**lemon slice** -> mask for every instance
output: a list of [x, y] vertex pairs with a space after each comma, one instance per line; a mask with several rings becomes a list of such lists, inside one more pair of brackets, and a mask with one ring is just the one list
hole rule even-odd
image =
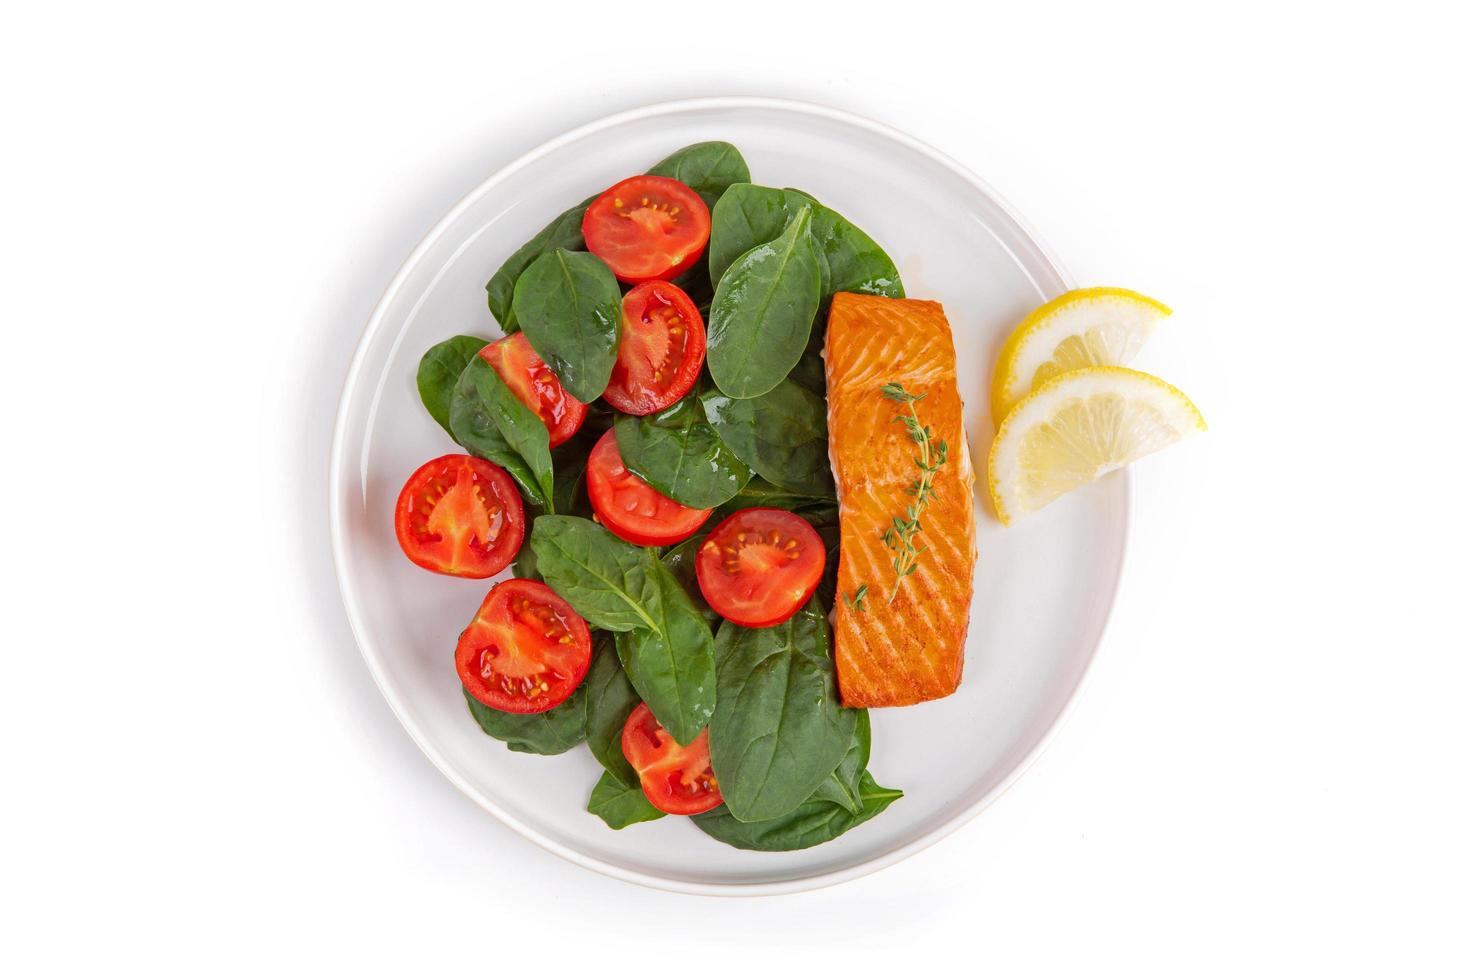
[[1199, 410], [1181, 391], [1151, 375], [1121, 367], [1097, 366], [1068, 372], [1051, 378], [1017, 404], [1002, 424], [989, 456], [989, 486], [998, 516], [1006, 524], [1111, 471], [1207, 428]]
[[1151, 335], [1157, 324], [1173, 312], [1165, 305], [1133, 291], [1115, 287], [1099, 287], [1068, 291], [1031, 312], [1013, 331], [999, 355], [992, 381], [992, 419], [998, 427], [1016, 403], [1048, 378], [1064, 372], [1094, 365], [1127, 365]]

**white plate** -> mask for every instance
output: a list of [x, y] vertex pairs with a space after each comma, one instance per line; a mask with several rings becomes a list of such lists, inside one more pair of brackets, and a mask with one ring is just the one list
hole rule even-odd
[[1129, 493], [1125, 475], [1117, 473], [1004, 531], [977, 497], [980, 551], [963, 683], [955, 696], [923, 706], [873, 711], [873, 774], [907, 795], [878, 817], [829, 844], [785, 854], [738, 851], [704, 836], [688, 821], [671, 817], [614, 833], [584, 809], [599, 768], [585, 748], [552, 758], [512, 753], [479, 731], [466, 709], [452, 662], [454, 642], [486, 591], [488, 584], [427, 574], [403, 559], [390, 526], [396, 494], [416, 465], [455, 448], [417, 401], [416, 362], [428, 346], [455, 333], [499, 334], [486, 308], [484, 283], [506, 256], [567, 206], [691, 142], [722, 138], [741, 148], [757, 183], [804, 188], [864, 228], [895, 257], [909, 295], [942, 301], [955, 333], [968, 430], [980, 478], [992, 433], [987, 394], [989, 369], [1006, 332], [1031, 308], [1069, 286], [1066, 276], [1033, 234], [985, 185], [953, 160], [885, 126], [827, 108], [765, 99], [727, 98], [667, 103], [609, 117], [546, 143], [491, 177], [458, 205], [416, 249], [383, 296], [352, 362], [341, 402], [331, 462], [331, 516], [336, 565], [349, 618], [372, 675], [410, 735], [446, 776], [479, 804], [537, 844], [588, 868], [640, 884], [704, 894], [764, 894], [812, 889], [857, 877], [917, 852], [974, 816], [1018, 775], [1056, 725], [1091, 661], [1113, 601], [1125, 546]]

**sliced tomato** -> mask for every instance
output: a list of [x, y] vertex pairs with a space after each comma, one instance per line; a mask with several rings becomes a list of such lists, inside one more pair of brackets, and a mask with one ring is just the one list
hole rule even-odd
[[669, 498], [626, 469], [619, 453], [614, 430], [610, 428], [598, 441], [590, 454], [586, 474], [586, 484], [589, 498], [598, 520], [616, 535], [630, 543], [646, 546], [663, 546], [681, 541], [693, 534], [712, 512], [688, 507]]
[[588, 407], [565, 391], [559, 379], [535, 351], [524, 334], [518, 332], [486, 346], [480, 353], [521, 402], [537, 414], [548, 429], [551, 447], [559, 446], [573, 436], [584, 423]]
[[710, 237], [710, 211], [697, 193], [680, 181], [667, 177], [639, 175], [614, 185], [593, 201], [584, 214], [582, 229], [588, 250], [602, 259], [621, 281], [633, 283], [672, 278], [690, 268], [701, 255]]
[[708, 728], [704, 729], [689, 746], [682, 746], [659, 724], [645, 702], [632, 711], [624, 727], [621, 741], [623, 754], [638, 773], [644, 794], [655, 807], [668, 814], [691, 815], [706, 812], [724, 802], [712, 769], [708, 744]]
[[583, 680], [591, 660], [591, 637], [586, 623], [565, 600], [543, 583], [527, 579], [510, 579], [497, 583], [487, 595], [469, 626], [461, 633], [456, 650], [456, 664], [461, 683], [475, 700], [497, 710], [523, 714], [544, 712], [565, 701]]
[[621, 329], [617, 358], [604, 399], [619, 410], [630, 415], [647, 415], [668, 407], [688, 393], [698, 378], [704, 360], [706, 339], [703, 321], [695, 304], [681, 288], [660, 279], [637, 285], [622, 298]]
[[770, 508], [751, 508], [735, 512], [715, 527], [700, 546], [696, 561], [696, 573], [701, 591], [709, 605], [721, 616], [744, 627], [760, 628], [776, 625], [790, 618], [812, 597], [823, 575], [827, 553], [821, 537], [805, 519], [787, 511]]
[[525, 531], [525, 516], [521, 498], [513, 482], [503, 469], [485, 460], [468, 455], [452, 454], [430, 460], [415, 471], [402, 488], [395, 509], [395, 533], [402, 549], [412, 562], [430, 571], [467, 578], [484, 578], [497, 574], [511, 562], [521, 546]]

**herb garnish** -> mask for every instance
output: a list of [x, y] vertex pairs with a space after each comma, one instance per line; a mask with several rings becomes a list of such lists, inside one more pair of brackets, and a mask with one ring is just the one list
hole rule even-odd
[[844, 602], [850, 607], [859, 612], [865, 612], [865, 607], [864, 603], [868, 590], [868, 585], [865, 583], [860, 585], [854, 594], [850, 596], [846, 593], [842, 594]]
[[921, 473], [906, 491], [916, 499], [906, 509], [903, 517], [893, 516], [891, 527], [881, 536], [885, 544], [896, 553], [892, 563], [896, 576], [888, 604], [895, 600], [901, 580], [915, 571], [919, 557], [927, 550], [927, 546], [915, 547], [912, 540], [921, 529], [920, 517], [927, 504], [937, 493], [933, 486], [934, 473], [947, 461], [947, 443], [942, 439], [935, 443], [931, 428], [921, 424], [913, 405], [927, 397], [925, 393], [911, 394], [899, 383], [890, 382], [879, 389], [884, 396], [906, 406], [907, 414], [896, 415], [893, 420], [903, 423], [909, 436], [919, 446], [919, 454], [914, 461]]

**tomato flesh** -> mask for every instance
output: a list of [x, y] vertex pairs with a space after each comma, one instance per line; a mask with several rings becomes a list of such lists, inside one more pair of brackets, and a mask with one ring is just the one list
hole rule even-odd
[[692, 389], [703, 365], [706, 345], [704, 324], [697, 307], [682, 289], [661, 279], [637, 285], [622, 298], [621, 327], [617, 358], [604, 399], [618, 410], [631, 415], [647, 415], [669, 407]]
[[566, 392], [558, 378], [535, 351], [524, 334], [518, 332], [486, 346], [480, 353], [520, 402], [536, 413], [548, 429], [550, 447], [554, 448], [567, 441], [579, 430], [587, 415], [587, 406]]
[[471, 624], [461, 633], [456, 650], [456, 665], [462, 685], [478, 702], [502, 711], [525, 714], [543, 712], [565, 701], [585, 677], [591, 659], [591, 637], [586, 622], [547, 585], [530, 579], [509, 579], [496, 584], [488, 593]]
[[669, 498], [626, 469], [618, 450], [614, 429], [609, 429], [599, 440], [589, 456], [586, 478], [588, 496], [598, 520], [616, 535], [630, 543], [646, 546], [663, 546], [681, 541], [693, 534], [707, 519], [711, 511], [687, 507]]
[[399, 494], [395, 509], [395, 534], [404, 553], [413, 563], [433, 572], [467, 578], [484, 578], [497, 574], [511, 562], [521, 546], [526, 526], [522, 500], [511, 478], [498, 466], [473, 456], [452, 453], [424, 463], [409, 478]]
[[702, 594], [711, 607], [723, 617], [742, 626], [760, 628], [781, 624], [806, 604], [820, 583], [826, 563], [826, 546], [813, 527], [801, 517], [777, 508], [749, 508], [732, 514], [713, 529], [700, 547], [696, 559], [696, 573]]
[[689, 746], [681, 746], [657, 721], [646, 703], [640, 703], [629, 716], [623, 730], [621, 742], [624, 755], [638, 773], [644, 794], [655, 807], [668, 814], [691, 815], [706, 812], [724, 801], [711, 765], [708, 743], [708, 728], [704, 729]]
[[620, 280], [630, 283], [673, 278], [691, 267], [702, 254], [710, 234], [710, 212], [701, 197], [686, 184], [668, 177], [641, 175], [624, 180], [605, 191], [585, 210], [582, 227], [588, 250], [602, 259]]

